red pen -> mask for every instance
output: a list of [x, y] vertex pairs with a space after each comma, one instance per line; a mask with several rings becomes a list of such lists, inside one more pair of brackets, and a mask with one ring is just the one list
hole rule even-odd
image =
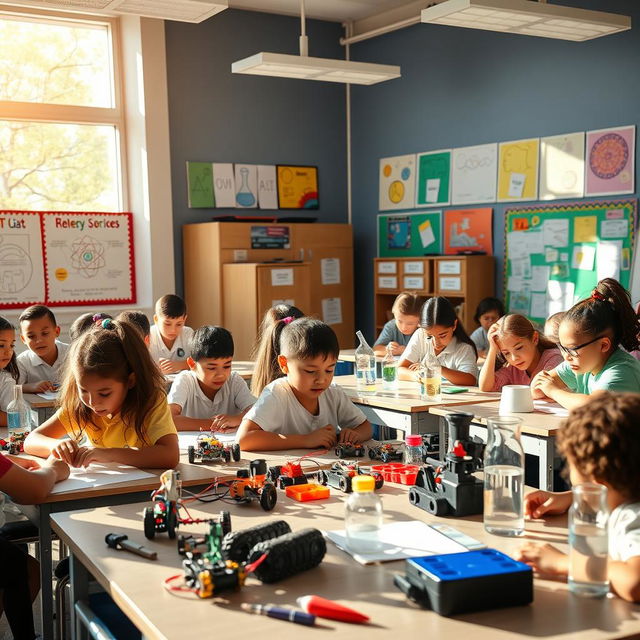
[[369, 617], [359, 612], [333, 601], [314, 595], [297, 598], [298, 605], [306, 612], [315, 615], [319, 617], [353, 623], [368, 623]]

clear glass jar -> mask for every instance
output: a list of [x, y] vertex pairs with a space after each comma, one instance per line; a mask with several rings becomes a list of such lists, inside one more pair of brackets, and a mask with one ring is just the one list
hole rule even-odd
[[375, 479], [369, 475], [358, 475], [352, 478], [352, 487], [353, 491], [346, 502], [345, 511], [345, 528], [348, 548], [353, 553], [367, 553], [379, 551], [383, 546], [379, 536], [380, 530], [383, 524], [383, 509], [381, 499], [374, 493]]
[[382, 369], [383, 389], [391, 391], [396, 390], [397, 386], [397, 360], [393, 354], [391, 346], [387, 344], [386, 353], [382, 363]]
[[410, 465], [415, 465], [422, 466], [424, 463], [423, 459], [424, 453], [423, 443], [421, 435], [417, 434], [418, 435], [406, 435], [405, 440], [404, 463]]
[[524, 531], [524, 453], [520, 439], [521, 419], [516, 417], [494, 416], [487, 419], [488, 429], [488, 438], [484, 456], [484, 526], [486, 531], [495, 535], [510, 536], [520, 536]]
[[369, 345], [361, 332], [358, 330], [356, 334], [360, 342], [359, 346], [355, 349], [355, 367], [357, 390], [368, 393], [375, 393], [376, 389], [376, 363], [374, 351]]
[[17, 437], [23, 439], [30, 430], [30, 409], [23, 397], [22, 385], [15, 385], [13, 391], [13, 398], [7, 407], [7, 424], [9, 437]]

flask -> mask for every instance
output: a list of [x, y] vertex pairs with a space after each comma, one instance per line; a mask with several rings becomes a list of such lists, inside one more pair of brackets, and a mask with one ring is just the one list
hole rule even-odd
[[521, 419], [516, 417], [493, 416], [487, 419], [488, 429], [488, 437], [484, 457], [484, 526], [486, 531], [495, 535], [510, 536], [518, 536], [524, 532], [524, 511], [523, 496], [524, 474], [524, 453], [520, 439]]
[[345, 510], [345, 526], [348, 550], [355, 553], [368, 553], [380, 550], [383, 546], [379, 536], [383, 521], [383, 511], [381, 499], [374, 493], [375, 479], [369, 475], [357, 475], [352, 478], [352, 493], [347, 500]]
[[419, 371], [421, 390], [421, 395], [422, 399], [433, 402], [439, 402], [441, 399], [441, 366], [431, 348], [421, 365]]
[[394, 390], [398, 387], [396, 383], [397, 377], [397, 361], [394, 355], [393, 355], [391, 346], [387, 344], [386, 353], [382, 363], [383, 390]]
[[13, 389], [13, 398], [7, 407], [7, 420], [9, 439], [13, 439], [22, 442], [30, 430], [30, 410], [26, 402], [23, 398], [22, 385], [15, 385]]
[[358, 391], [374, 393], [376, 389], [376, 363], [374, 351], [368, 344], [361, 331], [357, 331], [356, 335], [361, 342], [355, 351], [356, 379]]
[[603, 597], [609, 592], [608, 567], [608, 525], [609, 511], [607, 503], [607, 490], [605, 486], [593, 483], [585, 483], [572, 487], [573, 500], [569, 513], [569, 572], [568, 583], [569, 589], [573, 594], [584, 597]]
[[404, 463], [408, 465], [415, 465], [422, 466], [424, 463], [423, 457], [424, 453], [422, 436], [419, 434], [414, 435], [406, 435], [405, 440]]

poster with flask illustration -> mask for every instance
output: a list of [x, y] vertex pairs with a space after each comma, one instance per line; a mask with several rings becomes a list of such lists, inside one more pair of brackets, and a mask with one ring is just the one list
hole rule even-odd
[[236, 208], [250, 209], [257, 208], [258, 178], [257, 165], [239, 164], [235, 164], [235, 184], [236, 188], [235, 203]]

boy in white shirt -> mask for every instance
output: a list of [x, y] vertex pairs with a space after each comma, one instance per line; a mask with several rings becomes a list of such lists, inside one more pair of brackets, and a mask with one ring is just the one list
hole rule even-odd
[[228, 431], [238, 427], [244, 415], [256, 401], [242, 377], [231, 370], [234, 347], [233, 339], [230, 332], [221, 327], [205, 326], [198, 329], [194, 334], [190, 344], [191, 357], [186, 358], [190, 371], [183, 371], [175, 378], [168, 395], [168, 402], [177, 430], [192, 430], [209, 429], [213, 431]]
[[188, 346], [193, 335], [193, 330], [185, 325], [187, 317], [187, 309], [184, 300], [177, 295], [169, 294], [159, 299], [155, 304], [154, 324], [150, 330], [150, 337], [149, 348], [152, 359], [156, 362], [163, 373], [174, 373], [189, 369], [187, 359], [190, 354]]
[[52, 311], [44, 305], [33, 305], [24, 310], [19, 317], [20, 336], [22, 341], [29, 349], [17, 356], [17, 361], [20, 375], [19, 382], [23, 387], [23, 392], [36, 393], [55, 390], [59, 385], [63, 366], [69, 348], [68, 344], [59, 341], [60, 328]]
[[[611, 514], [609, 520], [609, 559], [608, 572], [612, 590], [627, 601], [640, 602], [640, 474], [638, 470], [640, 455], [640, 439], [637, 434], [640, 421], [640, 395], [633, 393], [615, 393], [602, 391], [590, 398], [588, 402], [572, 410], [559, 433], [557, 440], [558, 449], [567, 459], [572, 484], [597, 483], [607, 486], [607, 499]], [[569, 564], [568, 556], [550, 544], [543, 545], [530, 542], [521, 547], [518, 558], [534, 567], [539, 573], [567, 577]], [[535, 518], [567, 512], [572, 502], [572, 492], [553, 493], [545, 491], [534, 491], [525, 497], [525, 515]]]
[[329, 448], [337, 442], [356, 443], [368, 440], [371, 436], [371, 426], [363, 414], [348, 398], [341, 388], [331, 384], [339, 352], [338, 340], [332, 328], [317, 319], [305, 317], [288, 323], [280, 335], [280, 354], [277, 361], [286, 377], [278, 379], [267, 385], [254, 406], [245, 416], [238, 431], [237, 439], [243, 451], [307, 448]]

